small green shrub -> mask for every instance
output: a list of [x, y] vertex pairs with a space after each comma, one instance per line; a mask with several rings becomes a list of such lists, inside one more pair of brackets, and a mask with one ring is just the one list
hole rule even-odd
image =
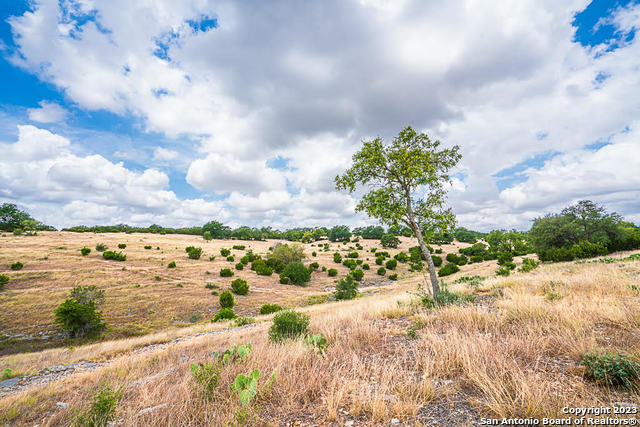
[[24, 266], [24, 264], [22, 262], [18, 261], [13, 263], [10, 266], [11, 270], [18, 271], [16, 270], [21, 270]]
[[505, 277], [510, 275], [511, 269], [507, 266], [501, 266], [496, 270], [496, 274], [500, 276], [505, 276]]
[[351, 259], [347, 259], [343, 261], [343, 265], [347, 267], [351, 270], [353, 270], [356, 268], [357, 264], [355, 260]]
[[80, 249], [82, 256], [86, 256], [90, 254], [91, 253], [91, 249], [86, 247], [84, 247]]
[[338, 300], [343, 300], [354, 299], [357, 295], [357, 288], [358, 284], [351, 275], [348, 275], [344, 278], [339, 280], [335, 288], [334, 297]]
[[232, 308], [222, 308], [217, 312], [212, 320], [212, 322], [217, 322], [221, 321], [234, 319], [236, 316]]
[[312, 254], [313, 257], [316, 257], [317, 256], [317, 252], [315, 251], [313, 251]]
[[394, 256], [394, 260], [395, 259], [399, 262], [404, 263], [408, 262], [410, 259], [409, 255], [403, 252], [400, 252]]
[[245, 265], [241, 262], [238, 262], [235, 266], [236, 270], [243, 270], [244, 266]]
[[435, 267], [440, 267], [443, 263], [443, 258], [437, 255], [432, 255], [432, 260], [434, 264]]
[[554, 301], [562, 299], [563, 297], [562, 293], [558, 291], [559, 292], [548, 292], [545, 296], [546, 299], [550, 301]]
[[225, 259], [229, 262], [233, 262], [235, 261], [235, 257], [232, 255], [229, 256]]
[[441, 277], [453, 274], [459, 271], [460, 270], [457, 264], [456, 264], [452, 262], [449, 262], [438, 271], [438, 276]]
[[270, 304], [268, 303], [263, 305], [260, 309], [259, 314], [264, 315], [269, 314], [283, 310], [283, 307], [280, 306], [275, 304]]
[[377, 270], [377, 274], [381, 276], [384, 276], [386, 273], [386, 269], [383, 267], [381, 267]]
[[292, 310], [287, 310], [275, 315], [273, 319], [273, 323], [268, 332], [269, 338], [272, 342], [280, 342], [287, 339], [295, 339], [308, 332], [309, 316], [301, 314]]
[[255, 323], [256, 322], [255, 318], [251, 317], [237, 317], [237, 318], [233, 320], [233, 325], [237, 327], [239, 326], [243, 326]]
[[119, 252], [111, 251], [107, 250], [103, 252], [103, 258], [107, 260], [124, 261], [126, 261], [126, 254]]
[[244, 245], [233, 245], [232, 249], [237, 250], [245, 250], [246, 246]]
[[327, 273], [329, 277], [333, 277], [337, 276], [338, 272], [337, 269], [333, 268], [329, 268], [331, 269], [328, 269], [328, 273]]
[[468, 263], [468, 259], [467, 256], [463, 255], [459, 255], [457, 258], [456, 264], [460, 266], [465, 265]]
[[8, 282], [9, 282], [10, 278], [9, 276], [4, 274], [0, 274], [0, 289], [1, 291]]
[[128, 246], [127, 245], [123, 243], [119, 243], [121, 244], [118, 244], [118, 248], [120, 249], [124, 249]]
[[446, 255], [446, 261], [451, 263], [455, 263], [457, 264], [458, 257], [457, 255], [453, 253], [450, 253]]
[[145, 244], [144, 249], [149, 250], [153, 249], [152, 248], [152, 246], [150, 245], [146, 245]]
[[237, 278], [231, 282], [231, 286], [234, 293], [238, 295], [247, 295], [249, 291], [249, 286], [247, 283], [247, 281], [240, 278]]
[[368, 263], [364, 263], [363, 265], [362, 263], [362, 269], [365, 270], [370, 270], [370, 265]]
[[101, 313], [97, 311], [95, 303], [92, 301], [86, 304], [81, 303], [74, 298], [68, 298], [56, 308], [54, 312], [55, 316], [55, 322], [58, 324], [73, 337], [80, 336], [94, 336], [105, 328]]
[[220, 364], [217, 360], [212, 362], [208, 361], [198, 364], [190, 364], [190, 371], [192, 376], [194, 387], [199, 394], [206, 400], [212, 400], [214, 397], [214, 393], [220, 380], [221, 368]]
[[170, 268], [176, 268], [176, 265], [175, 261], [171, 261], [168, 265], [167, 267]]
[[315, 270], [317, 270], [319, 268], [319, 264], [318, 262], [314, 262], [309, 265], [310, 269]]
[[519, 270], [521, 272], [528, 272], [533, 270], [539, 266], [539, 262], [531, 258], [523, 258], [522, 260], [522, 264]]
[[395, 259], [391, 259], [387, 261], [386, 260], [385, 267], [390, 270], [394, 270], [396, 268], [397, 264], [397, 260]]
[[104, 244], [100, 243], [98, 243], [95, 248], [97, 252], [103, 252], [109, 248]]
[[205, 286], [206, 289], [219, 289], [219, 286], [213, 283], [206, 283]]
[[640, 362], [639, 358], [619, 351], [615, 352], [607, 350], [587, 352], [581, 361], [581, 365], [585, 366], [585, 377], [608, 386], [617, 386], [629, 389], [636, 389], [640, 378]]
[[398, 276], [398, 274], [392, 274], [388, 276], [390, 280], [394, 280], [393, 281], [397, 280]]
[[228, 291], [225, 291], [220, 294], [219, 301], [221, 308], [233, 308], [235, 305], [235, 301], [233, 296], [231, 292], [227, 290]]
[[483, 255], [472, 255], [470, 258], [469, 264], [470, 263], [477, 263], [485, 261]]
[[279, 278], [279, 282], [280, 284], [284, 284], [286, 285], [290, 283], [290, 279], [287, 277], [282, 275], [281, 274]]
[[84, 427], [86, 426], [97, 427], [107, 426], [116, 419], [117, 411], [117, 406], [123, 395], [121, 389], [113, 390], [108, 383], [102, 383], [94, 393], [90, 405], [83, 411], [77, 414], [74, 421], [73, 426]]
[[357, 251], [353, 251], [347, 254], [348, 259], [349, 258], [358, 258], [359, 256], [358, 252]]
[[361, 281], [362, 280], [364, 276], [364, 272], [362, 270], [358, 269], [357, 269], [355, 270], [354, 270], [350, 273], [353, 278], [357, 281]]
[[231, 252], [230, 250], [225, 248], [221, 248], [220, 250], [220, 254], [224, 257], [225, 257], [229, 256]]
[[189, 260], [190, 259], [196, 259], [194, 260], [200, 259], [202, 252], [202, 248], [190, 246], [185, 249], [186, 253], [187, 252]]
[[335, 263], [342, 263], [342, 257], [340, 253], [339, 252], [335, 252], [333, 255], [333, 259]]
[[223, 268], [225, 269], [221, 269], [219, 274], [220, 274], [221, 277], [231, 277], [235, 274], [234, 273], [231, 269], [227, 268]]
[[298, 285], [302, 285], [307, 282], [311, 281], [311, 273], [307, 267], [305, 267], [303, 263], [299, 261], [295, 262], [292, 262], [286, 265], [282, 273], [282, 277], [288, 277], [293, 284]]

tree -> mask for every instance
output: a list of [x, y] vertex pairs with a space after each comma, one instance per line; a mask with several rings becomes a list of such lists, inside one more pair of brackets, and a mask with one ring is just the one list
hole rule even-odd
[[384, 145], [381, 138], [363, 142], [363, 148], [352, 156], [353, 164], [343, 175], [335, 178], [336, 189], [353, 193], [358, 185], [370, 187], [370, 191], [363, 196], [356, 206], [356, 211], [362, 211], [386, 224], [393, 226], [404, 224], [412, 230], [427, 261], [434, 297], [438, 296], [440, 288], [434, 265], [422, 234], [422, 229], [426, 227], [431, 230], [447, 230], [455, 225], [455, 217], [451, 209], [446, 207], [446, 191], [445, 184], [452, 182], [448, 171], [457, 164], [461, 157], [458, 146], [440, 150], [440, 141], [432, 141], [425, 133], [418, 133], [409, 126], [400, 132], [390, 145]]
[[300, 261], [305, 257], [304, 248], [299, 244], [295, 243], [290, 246], [287, 244], [280, 245], [275, 247], [269, 256], [269, 258], [274, 260], [277, 263], [288, 264], [293, 262]]
[[384, 234], [381, 238], [381, 245], [385, 248], [397, 248], [400, 243], [400, 240], [394, 235], [390, 233], [386, 233], [388, 234]]
[[33, 220], [33, 218], [26, 212], [19, 209], [15, 204], [7, 203], [0, 205], [0, 230], [8, 231], [10, 232], [16, 229], [21, 228], [23, 221], [28, 220]]
[[203, 234], [208, 231], [211, 238], [216, 239], [223, 239], [228, 237], [231, 231], [230, 227], [226, 226], [221, 223], [217, 221], [211, 221], [202, 226], [202, 230]]
[[329, 240], [333, 242], [347, 240], [349, 240], [352, 234], [351, 233], [348, 226], [344, 225], [338, 225], [340, 226], [335, 226], [329, 230], [328, 235]]

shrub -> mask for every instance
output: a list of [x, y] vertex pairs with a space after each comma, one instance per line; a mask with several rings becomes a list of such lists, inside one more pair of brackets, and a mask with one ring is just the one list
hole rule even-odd
[[9, 282], [10, 278], [10, 277], [4, 274], [0, 274], [0, 290], [2, 290], [4, 286], [5, 285]]
[[382, 246], [385, 248], [397, 248], [400, 241], [396, 236], [390, 233], [387, 233], [382, 236], [380, 241]]
[[513, 256], [511, 252], [502, 252], [497, 254], [498, 265], [503, 265], [507, 262], [512, 262], [513, 260]]
[[212, 400], [214, 397], [214, 393], [220, 379], [221, 368], [220, 364], [217, 360], [213, 362], [206, 361], [199, 364], [190, 364], [190, 370], [194, 383], [194, 387], [199, 394], [206, 400]]
[[105, 426], [109, 425], [116, 420], [118, 402], [122, 399], [122, 389], [113, 391], [107, 383], [102, 383], [96, 391], [88, 408], [83, 411], [78, 413], [73, 424], [75, 426]]
[[422, 252], [420, 246], [414, 246], [409, 248], [410, 260], [413, 262], [419, 262], [425, 260], [426, 260], [426, 258]]
[[99, 243], [98, 243], [95, 248], [97, 252], [102, 252], [108, 249], [108, 248], [105, 244]]
[[208, 230], [203, 233], [203, 239], [208, 241], [211, 240], [212, 240], [212, 236], [210, 230], [209, 232]]
[[335, 287], [334, 296], [337, 300], [347, 300], [354, 299], [357, 295], [357, 283], [351, 275], [348, 275], [344, 278], [339, 280]]
[[459, 271], [460, 270], [457, 264], [456, 264], [452, 262], [449, 262], [443, 266], [438, 272], [438, 276], [442, 277], [445, 276], [453, 274]]
[[100, 312], [96, 310], [96, 306], [92, 301], [87, 304], [82, 304], [74, 298], [68, 298], [54, 310], [56, 322], [73, 337], [77, 336], [94, 335], [101, 331], [105, 326]]
[[273, 270], [272, 268], [268, 266], [264, 260], [258, 258], [258, 259], [253, 260], [251, 264], [251, 269], [255, 271], [259, 275], [269, 276], [272, 274]]
[[358, 258], [359, 256], [358, 252], [356, 251], [351, 251], [353, 252], [349, 252], [347, 255], [348, 258]]
[[539, 262], [531, 258], [523, 258], [522, 260], [522, 264], [519, 270], [521, 272], [527, 272], [531, 271], [539, 266]]
[[333, 268], [329, 268], [331, 269], [328, 269], [328, 275], [329, 277], [333, 277], [337, 276], [338, 272], [337, 269]]
[[453, 253], [450, 253], [446, 255], [446, 261], [451, 263], [455, 263], [457, 264], [458, 257], [457, 255]]
[[354, 270], [350, 273], [353, 278], [357, 281], [361, 281], [363, 279], [364, 273], [362, 270], [358, 269]]
[[176, 268], [176, 264], [175, 261], [171, 261], [168, 265], [168, 268]]
[[87, 286], [75, 286], [72, 290], [70, 296], [80, 303], [86, 305], [92, 303], [97, 307], [100, 307], [104, 302], [104, 290], [100, 289], [95, 285], [89, 285]]
[[239, 326], [243, 326], [255, 323], [256, 322], [255, 318], [243, 316], [244, 317], [238, 317], [232, 322], [234, 326], [238, 327]]
[[220, 250], [220, 254], [225, 257], [229, 256], [231, 252], [230, 251], [230, 250], [225, 248], [221, 248]]
[[210, 261], [214, 261], [216, 257], [214, 256], [209, 256], [209, 259]]
[[507, 266], [501, 266], [496, 270], [496, 274], [501, 276], [505, 276], [505, 277], [510, 275], [511, 269]]
[[442, 248], [437, 248], [435, 251], [436, 254], [442, 254], [443, 251]]
[[18, 271], [16, 270], [21, 270], [24, 266], [24, 264], [22, 262], [18, 261], [13, 263], [10, 266], [11, 270]]
[[[419, 272], [423, 270], [424, 266], [421, 260], [417, 262], [413, 263], [410, 263], [410, 271]], [[439, 265], [443, 264], [442, 263], [442, 260], [440, 260]]]
[[150, 245], [146, 245], [145, 244], [144, 249], [149, 250], [153, 249], [152, 248], [152, 246]]
[[288, 264], [294, 262], [298, 262], [305, 258], [304, 249], [301, 245], [296, 243], [291, 245], [286, 244], [280, 245], [275, 247], [269, 255], [269, 259], [274, 260], [276, 264], [280, 263], [284, 264]]
[[300, 285], [310, 281], [311, 277], [311, 273], [307, 267], [305, 267], [303, 263], [299, 261], [295, 262], [292, 262], [286, 265], [281, 276], [288, 277], [293, 284]]
[[220, 322], [218, 321], [228, 320], [236, 318], [236, 316], [232, 308], [222, 308], [217, 312], [212, 320], [212, 322]]
[[221, 308], [233, 308], [235, 305], [235, 301], [233, 296], [231, 292], [227, 290], [227, 291], [222, 292], [219, 297], [219, 303]]
[[393, 281], [397, 280], [398, 276], [398, 274], [392, 274], [388, 276], [390, 280], [395, 280]]
[[274, 316], [272, 325], [269, 329], [268, 335], [270, 340], [273, 342], [280, 342], [287, 339], [295, 339], [308, 332], [309, 316], [298, 313], [292, 310], [287, 310]]
[[378, 265], [382, 265], [384, 261], [384, 257], [376, 257], [375, 263]]
[[289, 278], [282, 275], [280, 275], [279, 278], [279, 283], [281, 284], [285, 284], [285, 285], [290, 283], [290, 279]]
[[120, 252], [117, 252], [107, 250], [103, 252], [103, 258], [107, 260], [124, 261], [126, 261], [126, 255]]
[[432, 260], [433, 262], [435, 267], [439, 267], [442, 265], [443, 261], [442, 257], [441, 257], [437, 255], [432, 255]]
[[635, 388], [640, 377], [640, 361], [637, 356], [633, 356], [619, 351], [615, 352], [605, 350], [588, 352], [584, 355], [581, 364], [586, 367], [585, 376], [589, 379], [593, 380], [608, 386], [618, 386], [630, 389]]
[[539, 251], [538, 256], [541, 261], [551, 261], [555, 262], [572, 261], [574, 258], [573, 252], [569, 248], [563, 247], [557, 248], [553, 247], [546, 250]]
[[220, 273], [219, 273], [221, 277], [231, 277], [235, 274], [234, 273], [230, 268], [224, 268], [220, 270]]
[[80, 249], [82, 256], [86, 256], [91, 253], [91, 249], [86, 247], [84, 247]]
[[342, 261], [342, 257], [340, 253], [336, 252], [333, 255], [333, 259], [335, 263], [341, 263]]
[[468, 260], [468, 258], [464, 255], [460, 255], [457, 257], [457, 261], [456, 264], [460, 266], [467, 264]]
[[352, 259], [348, 259], [343, 261], [343, 265], [347, 267], [351, 270], [353, 270], [356, 268], [357, 264], [358, 263], [354, 260]]
[[562, 299], [563, 297], [562, 293], [558, 291], [559, 292], [548, 292], [545, 296], [546, 299], [550, 301], [553, 301]]
[[205, 286], [206, 289], [219, 289], [219, 286], [213, 283], [206, 283]]
[[246, 246], [244, 245], [233, 245], [233, 247], [231, 247], [235, 250], [245, 250]]
[[269, 314], [283, 310], [283, 309], [284, 308], [279, 305], [266, 303], [260, 309], [259, 314], [264, 315]]
[[607, 248], [601, 243], [594, 243], [585, 241], [578, 244], [574, 244], [571, 248], [571, 253], [573, 257], [577, 259], [590, 258], [609, 254]]
[[391, 259], [387, 261], [386, 260], [385, 267], [390, 270], [394, 270], [396, 268], [397, 264], [397, 260], [395, 259]]
[[235, 261], [235, 257], [232, 255], [229, 256], [225, 259], [229, 262], [233, 262]]
[[319, 268], [319, 264], [318, 262], [314, 262], [309, 265], [309, 267], [313, 270], [317, 270]]
[[316, 257], [317, 256], [317, 252], [315, 251], [313, 251], [312, 254], [313, 257]]
[[247, 281], [240, 278], [237, 278], [231, 282], [231, 286], [234, 293], [240, 295], [246, 295], [249, 291], [249, 286], [247, 283]]
[[384, 276], [386, 273], [386, 269], [383, 267], [381, 267], [377, 270], [377, 274], [381, 276]]
[[185, 249], [188, 255], [188, 258], [193, 259], [200, 259], [202, 252], [202, 248], [198, 248], [191, 246], [190, 246]]
[[236, 270], [243, 270], [244, 266], [244, 264], [240, 262], [237, 262], [235, 266]]
[[510, 261], [506, 261], [503, 266], [509, 268], [510, 270], [514, 270], [516, 268], [516, 264], [514, 262]]
[[395, 257], [393, 258], [402, 263], [406, 263], [411, 258], [406, 253], [402, 252], [401, 252], [393, 256]]
[[121, 244], [118, 244], [118, 248], [121, 249], [125, 249], [127, 245], [123, 243], [119, 243]]
[[484, 259], [482, 255], [472, 255], [470, 258], [470, 263], [474, 263], [483, 262]]
[[362, 263], [362, 269], [365, 270], [370, 270], [370, 265], [368, 263], [364, 263], [363, 265]]

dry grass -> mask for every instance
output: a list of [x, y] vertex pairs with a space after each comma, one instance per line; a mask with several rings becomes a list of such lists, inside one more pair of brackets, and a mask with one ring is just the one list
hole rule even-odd
[[[640, 352], [640, 296], [631, 287], [639, 284], [640, 262], [628, 262], [611, 264], [563, 264], [543, 266], [531, 273], [488, 279], [475, 291], [459, 283], [451, 288], [480, 295], [477, 303], [465, 306], [452, 306], [425, 311], [406, 290], [415, 288], [415, 278], [408, 277], [391, 292], [350, 301], [309, 306], [301, 309], [311, 316], [311, 331], [324, 334], [328, 340], [326, 357], [319, 356], [298, 340], [275, 346], [267, 340], [268, 320], [250, 329], [229, 330], [216, 335], [199, 337], [146, 353], [134, 354], [130, 350], [145, 344], [220, 326], [198, 325], [182, 330], [77, 348], [68, 354], [62, 349], [0, 359], [3, 364], [29, 369], [54, 361], [111, 358], [112, 365], [2, 398], [0, 414], [17, 424], [66, 425], [72, 418], [72, 408], [84, 408], [97, 385], [104, 380], [125, 391], [117, 412], [125, 425], [229, 425], [239, 407], [236, 396], [228, 390], [235, 376], [259, 368], [265, 378], [276, 368], [278, 377], [271, 392], [259, 395], [254, 408], [256, 425], [277, 425], [290, 421], [321, 425], [344, 420], [344, 410], [365, 425], [388, 425], [393, 417], [413, 425], [420, 424], [420, 409], [442, 401], [453, 403], [453, 396], [463, 396], [479, 416], [514, 417], [560, 417], [562, 407], [609, 406], [613, 400], [640, 404], [638, 393], [604, 389], [582, 378], [578, 363], [586, 350], [601, 348]], [[193, 388], [188, 364], [209, 359], [211, 352], [245, 342], [253, 343], [253, 352], [247, 361], [225, 367], [213, 401], [205, 402]], [[140, 410], [162, 404], [167, 405], [146, 415], [138, 415]], [[563, 298], [551, 301], [544, 296], [549, 292], [560, 292]], [[70, 404], [67, 409], [55, 408], [58, 400]], [[415, 340], [407, 337], [408, 327], [416, 331]], [[485, 296], [498, 289], [502, 289], [498, 298]]]

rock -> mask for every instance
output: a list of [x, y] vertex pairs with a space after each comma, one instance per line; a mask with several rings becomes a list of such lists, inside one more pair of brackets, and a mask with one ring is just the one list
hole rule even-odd
[[66, 409], [68, 406], [68, 404], [64, 402], [56, 402], [56, 407], [60, 408], [61, 409]]
[[156, 411], [156, 410], [167, 406], [166, 402], [162, 404], [156, 406], [143, 409], [137, 413], [137, 416], [145, 415], [146, 414]]
[[6, 388], [10, 388], [14, 386], [19, 382], [21, 378], [19, 377], [15, 377], [7, 380], [1, 381], [0, 382], [0, 389]]
[[348, 420], [350, 421], [346, 421], [344, 425], [346, 426], [344, 427], [349, 427], [353, 426], [354, 422], [353, 420]]
[[391, 424], [399, 424], [400, 422], [400, 420], [396, 418], [394, 418], [391, 420]]

